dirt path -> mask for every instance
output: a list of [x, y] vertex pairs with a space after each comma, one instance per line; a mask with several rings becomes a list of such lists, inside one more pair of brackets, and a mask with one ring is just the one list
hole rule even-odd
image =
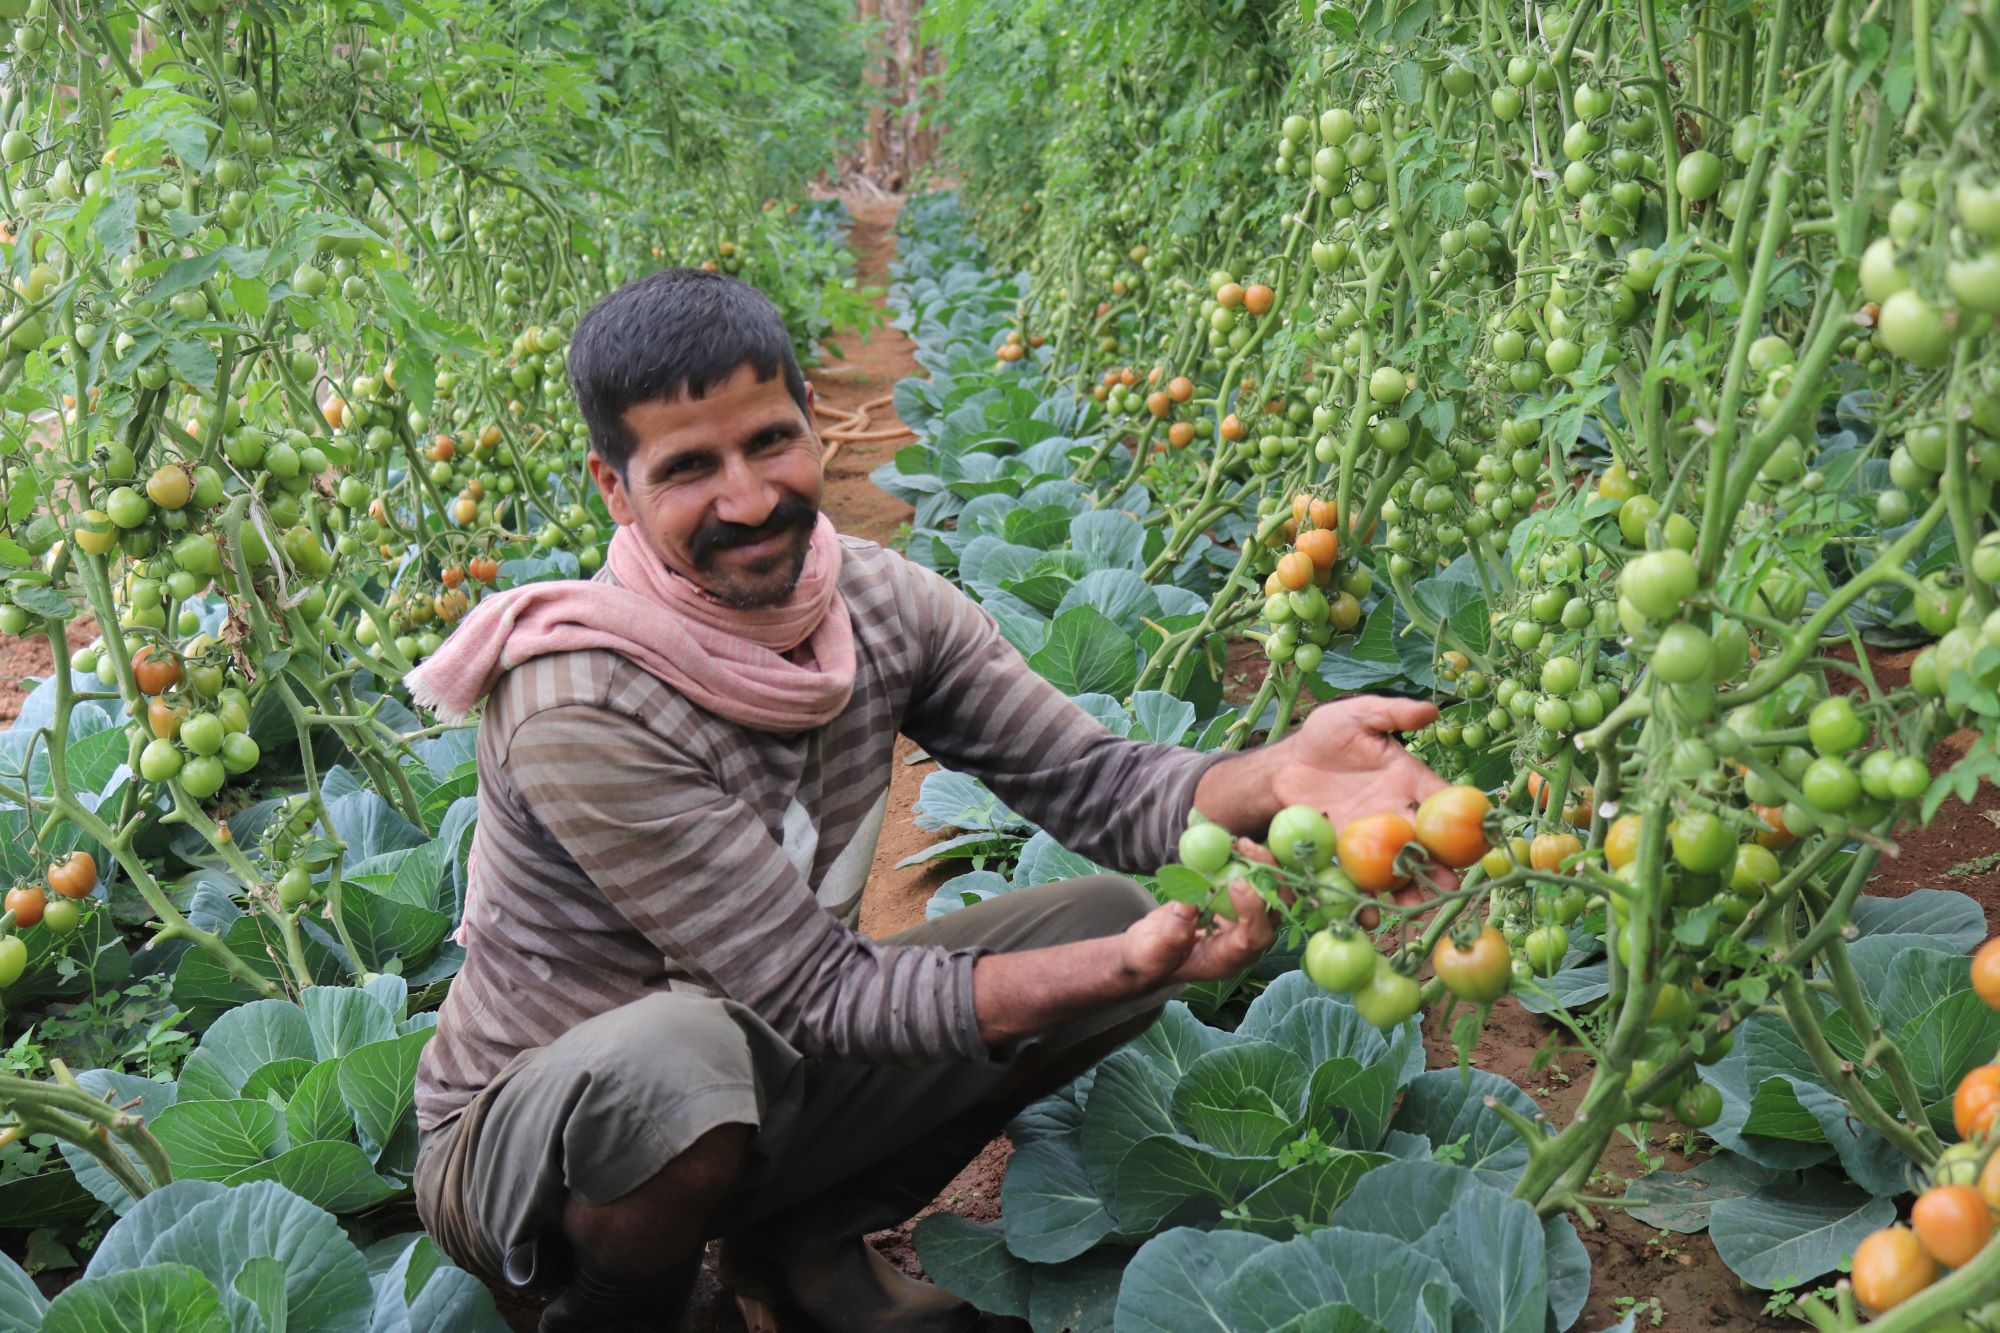
[[[921, 867], [897, 869], [897, 862], [928, 845], [934, 839], [914, 826], [909, 813], [924, 779], [936, 766], [926, 761], [908, 762], [918, 751], [912, 741], [897, 740], [888, 811], [863, 903], [860, 928], [870, 936], [885, 936], [923, 921], [924, 905], [946, 874]], [[874, 485], [869, 474], [912, 440], [907, 438], [843, 444], [827, 469], [822, 505], [841, 532], [898, 547], [914, 510]], [[886, 322], [864, 337], [847, 335], [835, 340], [836, 357], [808, 374], [820, 402], [847, 411], [890, 393], [898, 380], [919, 372], [910, 338]], [[900, 198], [870, 199], [858, 195], [847, 198], [856, 222], [851, 237], [861, 285], [887, 289]], [[870, 430], [899, 424], [890, 408], [872, 410]]]

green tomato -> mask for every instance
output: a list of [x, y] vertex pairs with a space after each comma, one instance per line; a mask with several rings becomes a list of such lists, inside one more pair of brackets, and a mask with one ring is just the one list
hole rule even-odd
[[1970, 565], [1971, 572], [1980, 582], [1991, 586], [2000, 584], [2000, 532], [1993, 532], [1985, 535], [1975, 548]]
[[288, 910], [297, 908], [311, 896], [313, 885], [309, 874], [303, 867], [292, 866], [281, 875], [275, 887], [281, 905]]
[[1951, 337], [1941, 312], [1913, 289], [1905, 289], [1894, 293], [1881, 303], [1876, 335], [1882, 346], [1895, 356], [1923, 368], [1940, 368], [1950, 355]]
[[1738, 846], [1729, 884], [1734, 892], [1745, 895], [1760, 894], [1777, 882], [1781, 875], [1781, 864], [1774, 852], [1758, 843], [1748, 843]]
[[1650, 495], [1642, 493], [1633, 496], [1622, 502], [1617, 515], [1617, 522], [1620, 533], [1629, 546], [1644, 547], [1647, 526], [1660, 511], [1660, 502]]
[[1642, 615], [1654, 622], [1666, 621], [1678, 613], [1683, 602], [1697, 590], [1699, 583], [1698, 571], [1692, 558], [1684, 551], [1671, 548], [1641, 555], [1627, 564], [1620, 576], [1620, 594]]
[[1725, 174], [1724, 164], [1715, 153], [1705, 150], [1697, 150], [1682, 157], [1675, 171], [1675, 184], [1681, 196], [1691, 201], [1700, 202], [1711, 198], [1721, 189]]
[[1674, 1102], [1673, 1111], [1676, 1120], [1685, 1127], [1691, 1129], [1702, 1129], [1714, 1124], [1720, 1119], [1723, 1109], [1723, 1095], [1713, 1084], [1698, 1082], [1685, 1090]]
[[218, 792], [226, 780], [227, 772], [220, 758], [211, 754], [190, 759], [184, 765], [180, 774], [181, 787], [195, 800], [203, 800]]
[[1227, 865], [1233, 850], [1233, 840], [1228, 830], [1221, 825], [1206, 822], [1190, 826], [1181, 835], [1178, 845], [1178, 855], [1182, 864], [1204, 876], [1211, 876]]
[[1336, 932], [1321, 929], [1310, 937], [1304, 950], [1303, 967], [1310, 979], [1322, 989], [1336, 993], [1350, 993], [1368, 983], [1374, 975], [1380, 956], [1367, 936], [1357, 931]]
[[1562, 925], [1549, 924], [1538, 927], [1527, 935], [1523, 943], [1523, 953], [1530, 967], [1537, 976], [1550, 977], [1556, 973], [1569, 949], [1569, 934]]
[[213, 713], [198, 713], [183, 721], [180, 733], [180, 742], [197, 757], [217, 754], [222, 748], [229, 733], [223, 721]]
[[1652, 670], [1662, 679], [1677, 685], [1687, 685], [1710, 678], [1715, 664], [1715, 654], [1712, 640], [1708, 634], [1692, 624], [1676, 621], [1662, 632], [1651, 659]]
[[81, 919], [81, 908], [78, 902], [62, 897], [51, 897], [45, 906], [42, 921], [43, 926], [58, 937], [69, 935], [77, 929]]
[[140, 758], [140, 774], [146, 781], [161, 782], [174, 778], [182, 771], [184, 760], [182, 753], [172, 741], [162, 738], [155, 738], [143, 748]]
[[1808, 733], [1814, 747], [1822, 755], [1837, 756], [1850, 752], [1865, 740], [1868, 729], [1866, 722], [1859, 717], [1850, 698], [1843, 695], [1833, 695], [1821, 701], [1813, 707], [1808, 717]]
[[1929, 789], [1931, 779], [1927, 764], [1920, 756], [1904, 755], [1895, 759], [1889, 774], [1888, 782], [1891, 798], [1901, 801], [1917, 800]]
[[1371, 375], [1368, 386], [1370, 398], [1378, 404], [1391, 405], [1401, 402], [1408, 392], [1407, 382], [1402, 372], [1390, 366], [1383, 366], [1376, 369]]
[[118, 528], [128, 530], [140, 527], [152, 516], [153, 505], [135, 488], [122, 486], [114, 489], [106, 498], [104, 510]]
[[1694, 999], [1687, 989], [1674, 982], [1667, 982], [1662, 984], [1657, 993], [1650, 1017], [1651, 1024], [1666, 1026], [1676, 1031], [1684, 1030], [1693, 1020], [1696, 1012]]
[[1959, 614], [1965, 602], [1966, 590], [1952, 575], [1944, 571], [1936, 571], [1920, 580], [1922, 591], [1914, 596], [1912, 609], [1918, 623], [1928, 634], [1944, 636], [1956, 627]]
[[1737, 843], [1729, 827], [1717, 815], [1704, 811], [1695, 811], [1683, 816], [1675, 822], [1669, 834], [1675, 859], [1684, 868], [1697, 874], [1709, 874], [1721, 871], [1734, 863]]
[[1863, 790], [1869, 797], [1878, 800], [1894, 799], [1890, 781], [1896, 758], [1895, 754], [1887, 749], [1877, 749], [1865, 755], [1856, 770]]
[[1704, 1066], [1713, 1065], [1728, 1055], [1734, 1044], [1734, 1031], [1723, 1032], [1718, 1038], [1706, 1043], [1696, 1057], [1696, 1064]]
[[1543, 666], [1541, 674], [1541, 685], [1543, 690], [1552, 694], [1568, 694], [1575, 690], [1581, 681], [1581, 667], [1573, 657], [1557, 656], [1549, 659]]
[[240, 775], [254, 769], [262, 756], [258, 743], [249, 735], [238, 732], [231, 732], [224, 737], [219, 754], [226, 772], [231, 775]]
[[1824, 755], [1814, 760], [1801, 779], [1801, 789], [1806, 798], [1817, 810], [1838, 813], [1852, 808], [1861, 797], [1862, 789], [1859, 777], [1844, 760], [1836, 756]]
[[29, 957], [28, 948], [18, 935], [10, 934], [0, 938], [0, 990], [9, 987], [21, 978], [26, 969]]
[[1421, 988], [1415, 978], [1397, 971], [1388, 960], [1378, 955], [1372, 977], [1353, 993], [1353, 1003], [1362, 1017], [1378, 1029], [1387, 1030], [1395, 1027], [1411, 1017], [1419, 1008]]
[[1335, 832], [1327, 816], [1315, 807], [1300, 804], [1286, 807], [1273, 818], [1266, 839], [1266, 844], [1282, 865], [1315, 871], [1331, 864], [1335, 841]]

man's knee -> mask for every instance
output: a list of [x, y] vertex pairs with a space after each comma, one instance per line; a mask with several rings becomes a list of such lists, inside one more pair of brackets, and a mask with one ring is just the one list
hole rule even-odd
[[752, 1040], [728, 1003], [719, 999], [661, 992], [598, 1015], [568, 1032], [553, 1048], [565, 1065], [588, 1072], [615, 1071], [620, 1079], [636, 1084], [639, 1095], [659, 1094], [669, 1099], [703, 1087], [754, 1082]]
[[1070, 881], [1066, 886], [1074, 905], [1072, 910], [1086, 928], [1078, 937], [1092, 938], [1119, 934], [1160, 905], [1151, 893], [1130, 877], [1113, 874], [1101, 874]]
[[553, 1052], [558, 1062], [545, 1073], [552, 1088], [569, 1088], [561, 1141], [565, 1183], [570, 1194], [594, 1205], [623, 1197], [660, 1169], [680, 1164], [675, 1174], [735, 1179], [742, 1157], [723, 1163], [725, 1143], [711, 1132], [723, 1126], [748, 1126], [744, 1139], [760, 1124], [775, 1065], [770, 1052], [761, 1063], [755, 1040], [732, 1005], [716, 999], [660, 993], [592, 1019], [568, 1033]]

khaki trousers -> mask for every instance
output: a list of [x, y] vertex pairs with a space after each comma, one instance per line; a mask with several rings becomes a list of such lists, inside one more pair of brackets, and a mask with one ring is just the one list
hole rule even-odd
[[[717, 1236], [814, 1200], [859, 1235], [898, 1224], [928, 1202], [1021, 1106], [1075, 1076], [1078, 1048], [1094, 1059], [1138, 1032], [1175, 992], [1169, 988], [1069, 1022], [1014, 1044], [991, 1059], [904, 1068], [803, 1056], [749, 1010], [732, 1001], [686, 993], [660, 992], [590, 1019], [545, 1047], [522, 1051], [450, 1124], [424, 1137], [414, 1177], [418, 1209], [429, 1232], [456, 1262], [485, 1278], [523, 1286], [564, 1281], [567, 1253], [559, 1219], [570, 1194], [596, 1205], [611, 1202], [643, 1184], [706, 1132], [725, 1124], [755, 1125], [749, 1168], [711, 1228]], [[1132, 879], [1103, 874], [1004, 894], [895, 935], [883, 942], [1011, 952], [1118, 934], [1157, 903]]]

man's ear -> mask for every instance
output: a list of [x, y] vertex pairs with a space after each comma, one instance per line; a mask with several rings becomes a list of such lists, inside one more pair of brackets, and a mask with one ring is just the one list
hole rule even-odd
[[615, 524], [628, 525], [634, 522], [633, 508], [620, 471], [592, 450], [587, 456], [587, 466], [591, 477], [599, 489], [609, 515]]
[[809, 380], [805, 382], [805, 423], [808, 431], [814, 439], [823, 445], [817, 423], [816, 396], [813, 384]]

